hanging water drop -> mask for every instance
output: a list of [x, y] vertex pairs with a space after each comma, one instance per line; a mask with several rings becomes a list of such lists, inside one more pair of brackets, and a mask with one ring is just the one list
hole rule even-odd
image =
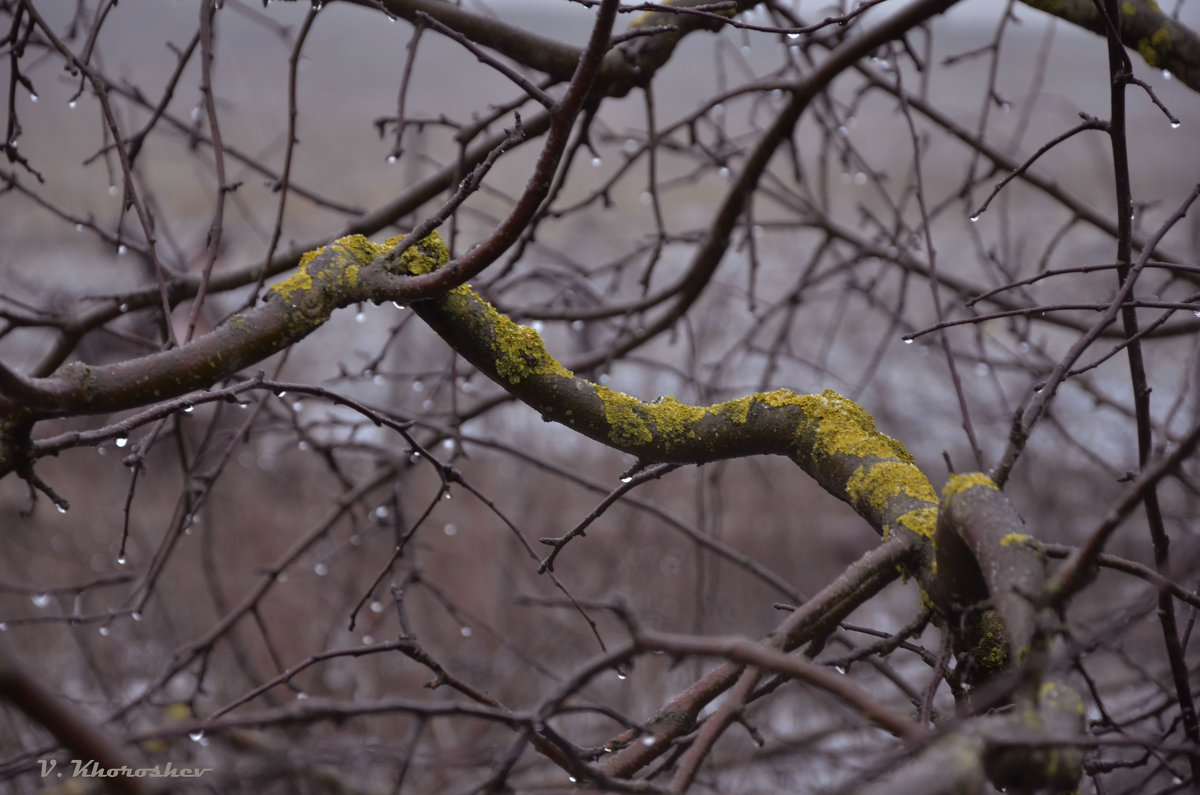
[[977, 213], [970, 216], [969, 219], [971, 223], [976, 223], [980, 220], [981, 214]]
[[30, 599], [33, 605], [38, 608], [45, 608], [50, 603], [50, 597], [48, 594], [40, 593], [35, 595]]
[[632, 476], [624, 476], [620, 478], [621, 482], [624, 483], [628, 484], [628, 483], [632, 482], [633, 478]]
[[591, 161], [592, 167], [600, 167], [602, 164], [602, 159], [598, 156], [594, 156]]
[[61, 514], [66, 514], [68, 510], [68, 504], [61, 502], [55, 503], [57, 511]]
[[460, 630], [461, 636], [465, 638], [471, 637], [472, 633], [472, 629], [467, 626], [463, 626]]
[[317, 563], [314, 567], [314, 573], [318, 576], [322, 577], [327, 575], [328, 571], [328, 566], [324, 563]]
[[116, 563], [121, 566], [127, 565], [127, 558], [123, 555], [119, 555], [116, 559]]
[[379, 601], [372, 601], [369, 606], [369, 609], [374, 613], [380, 613], [383, 611], [384, 607], [383, 603]]
[[35, 103], [39, 101], [39, 96], [35, 93], [31, 93], [29, 96], [31, 102]]
[[358, 312], [355, 317], [356, 322], [360, 323], [364, 323], [366, 320], [366, 316], [365, 312]]
[[184, 413], [189, 414], [193, 413], [195, 409], [194, 405], [189, 403], [184, 406], [182, 410]]
[[389, 154], [387, 157], [387, 162], [390, 164], [394, 164], [398, 161], [398, 157], [394, 154]]
[[107, 637], [110, 631], [107, 626], [103, 626], [98, 629], [100, 635], [103, 637]]
[[123, 436], [115, 439], [114, 444], [119, 448], [124, 448], [128, 443], [128, 438]]
[[1180, 121], [1175, 120], [1170, 123], [1170, 127], [1173, 129], [1178, 129], [1182, 126]]

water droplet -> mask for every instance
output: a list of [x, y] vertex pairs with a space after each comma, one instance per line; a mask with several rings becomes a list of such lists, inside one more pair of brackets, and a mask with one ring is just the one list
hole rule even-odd
[[366, 318], [366, 314], [363, 312], [358, 312], [355, 317], [356, 322], [361, 323], [365, 322]]
[[1034, 390], [1035, 394], [1039, 394], [1043, 392], [1044, 390], [1044, 385], [1040, 384], [1036, 386], [1035, 385]]
[[182, 410], [184, 413], [189, 414], [193, 413], [195, 409], [194, 405], [189, 403], [184, 406]]
[[625, 672], [618, 670], [616, 673], [618, 679], [622, 681], [626, 681], [628, 677]]
[[188, 734], [189, 739], [195, 742], [199, 743], [204, 739], [204, 735], [203, 731], [196, 731]]
[[602, 159], [598, 156], [594, 156], [591, 161], [592, 167], [600, 167], [602, 164]]
[[455, 536], [459, 530], [454, 523], [448, 523], [444, 526], [443, 531], [446, 536]]
[[976, 223], [980, 220], [981, 214], [977, 213], [970, 216], [969, 219], [971, 223]]
[[77, 100], [73, 99], [68, 102], [68, 107], [72, 109], [76, 108], [77, 106]]
[[449, 438], [442, 441], [441, 444], [442, 449], [449, 452], [453, 452], [455, 448], [456, 444], [454, 440]]
[[55, 504], [57, 511], [61, 514], [66, 514], [68, 511], [68, 505], [61, 502]]
[[856, 185], [865, 185], [868, 180], [868, 178], [865, 172], [860, 171], [854, 174], [854, 181]]
[[909, 345], [913, 344], [914, 340], [914, 339], [910, 337], [906, 337], [902, 339], [904, 344]]
[[295, 412], [299, 412], [303, 409], [303, 405], [302, 401], [297, 400], [291, 404], [291, 409]]
[[467, 637], [471, 637], [472, 633], [472, 629], [467, 626], [463, 626], [460, 630], [461, 636], [465, 638]]
[[394, 154], [389, 154], [387, 157], [387, 162], [390, 164], [394, 164], [398, 161], [398, 157]]
[[1163, 79], [1169, 81], [1173, 78], [1172, 74], [1169, 70], [1165, 69], [1161, 73]]
[[117, 195], [118, 191], [118, 188], [115, 184], [108, 187], [108, 193], [111, 197]]
[[138, 612], [139, 611], [135, 611], [131, 613], [131, 617], [133, 621], [138, 622], [142, 621], [143, 617], [142, 613]]
[[645, 737], [641, 741], [644, 746], [651, 746], [655, 744], [655, 738], [651, 735], [649, 735]]
[[417, 379], [412, 382], [411, 387], [414, 392], [422, 392], [424, 389], [424, 385], [423, 380]]
[[576, 331], [580, 331], [584, 329], [585, 323], [581, 320], [576, 320], [571, 322], [570, 326], [572, 330]]
[[787, 38], [793, 40], [798, 39], [801, 34], [797, 32], [792, 32], [787, 34]]
[[99, 634], [103, 637], [107, 637], [110, 632], [109, 628], [107, 626], [103, 626], [98, 629]]
[[380, 505], [376, 508], [374, 512], [375, 516], [379, 519], [383, 519], [387, 518], [390, 512], [387, 506]]
[[195, 121], [199, 119], [201, 115], [202, 111], [201, 107], [198, 104], [191, 109], [190, 114], [192, 120]]
[[633, 478], [632, 476], [624, 476], [620, 478], [621, 482], [626, 484], [632, 482]]
[[81, 223], [76, 223], [74, 228], [76, 232], [82, 232], [84, 229], [84, 225]]
[[568, 777], [568, 781], [573, 784], [578, 782], [577, 781], [576, 777], [569, 775]]
[[723, 116], [725, 109], [723, 103], [716, 103], [712, 108], [712, 112], [714, 116], [718, 117]]
[[634, 154], [638, 149], [638, 142], [632, 138], [627, 138], [623, 145], [623, 151], [627, 154]]
[[534, 331], [540, 334], [544, 331], [544, 325], [543, 321], [539, 320], [533, 320], [529, 325]]
[[395, 308], [400, 309], [405, 309], [406, 305], [396, 301], [393, 301], [392, 304]]
[[286, 396], [287, 393], [286, 390], [280, 390], [275, 393], [278, 398], [282, 398]]
[[1196, 317], [1200, 318], [1200, 309], [1193, 311], [1193, 315]]
[[981, 377], [987, 376], [991, 371], [990, 367], [987, 363], [981, 362], [976, 364], [975, 369], [977, 375]]
[[307, 700], [308, 696], [306, 692], [302, 691], [298, 691], [296, 695], [296, 700]]
[[124, 313], [129, 312], [129, 305], [126, 303], [121, 303], [118, 308], [119, 312]]
[[124, 448], [128, 443], [128, 437], [119, 437], [115, 439], [115, 445], [119, 448]]
[[33, 605], [38, 608], [44, 608], [48, 606], [50, 602], [50, 596], [47, 594], [41, 593], [43, 594], [36, 594], [30, 599]]
[[420, 452], [414, 451], [410, 456], [410, 462], [415, 463], [419, 461], [421, 456]]
[[7, 631], [7, 624], [4, 622], [0, 622], [0, 632], [4, 632]]
[[846, 674], [846, 668], [840, 665], [835, 665], [834, 668], [835, 671], [840, 674]]
[[372, 635], [364, 635], [362, 638], [363, 645], [370, 645], [374, 643], [374, 639]]
[[298, 449], [302, 451], [306, 451], [310, 448], [306, 440], [300, 440], [297, 445]]
[[383, 603], [379, 601], [372, 601], [369, 606], [370, 610], [375, 613], [380, 613], [383, 611], [384, 607]]
[[639, 200], [642, 205], [650, 205], [653, 197], [649, 191], [645, 191], [640, 194]]
[[1011, 103], [1006, 101], [1001, 104], [1001, 108], [1002, 112], [1006, 114], [1011, 112]]
[[451, 491], [447, 488], [443, 494], [443, 499], [448, 501], [453, 499]]
[[31, 93], [29, 96], [31, 102], [35, 103], [39, 101], [39, 96], [35, 93]]
[[731, 172], [729, 168], [724, 166], [719, 169], [719, 174], [724, 178], [729, 178]]
[[127, 558], [123, 555], [119, 555], [116, 559], [116, 563], [121, 566], [127, 565]]
[[316, 575], [321, 577], [326, 576], [328, 572], [328, 566], [324, 563], [317, 563], [314, 567], [313, 571]]
[[1180, 121], [1177, 120], [1170, 123], [1170, 127], [1173, 129], [1178, 129], [1182, 126]]

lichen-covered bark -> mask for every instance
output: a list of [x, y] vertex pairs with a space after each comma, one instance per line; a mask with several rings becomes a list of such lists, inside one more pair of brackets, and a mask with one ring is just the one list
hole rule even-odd
[[699, 463], [744, 456], [771, 454], [789, 457], [833, 495], [847, 502], [882, 535], [933, 538], [938, 502], [936, 493], [902, 443], [879, 432], [872, 417], [858, 404], [832, 391], [804, 396], [783, 388], [709, 406], [692, 406], [670, 396], [647, 402], [580, 378], [561, 365], [548, 351], [535, 330], [518, 325], [500, 313], [465, 285], [438, 299], [414, 304], [413, 310], [467, 360], [544, 417], [646, 462]]
[[[1120, 34], [1122, 43], [1129, 49], [1138, 53], [1148, 66], [1167, 71], [1193, 90], [1200, 91], [1200, 35], [1168, 16], [1154, 0], [1125, 0], [1121, 4]], [[1091, 0], [1022, 0], [1026, 4], [1102, 36], [1108, 33], [1098, 5]]]

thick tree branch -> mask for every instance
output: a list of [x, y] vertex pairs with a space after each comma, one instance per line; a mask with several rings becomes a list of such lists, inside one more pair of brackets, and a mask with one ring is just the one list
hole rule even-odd
[[[1169, 72], [1193, 90], [1200, 91], [1200, 36], [1168, 15], [1152, 0], [1125, 0], [1121, 4], [1120, 38], [1124, 46], [1139, 53], [1148, 66]], [[1107, 36], [1108, 29], [1097, 5], [1093, 0], [1021, 0], [1026, 4], [1102, 36]]]

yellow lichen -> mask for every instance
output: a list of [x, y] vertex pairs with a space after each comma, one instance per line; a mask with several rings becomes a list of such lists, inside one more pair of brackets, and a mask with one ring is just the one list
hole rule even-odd
[[797, 400], [808, 418], [817, 424], [814, 452], [826, 458], [839, 454], [861, 457], [895, 458], [910, 465], [914, 460], [902, 443], [877, 431], [874, 418], [858, 404], [832, 390], [826, 390], [818, 395], [799, 396]]
[[1000, 540], [1000, 546], [1004, 547], [1012, 545], [1026, 545], [1038, 547], [1036, 540], [1027, 534], [1012, 532], [1004, 535]]
[[471, 324], [473, 332], [485, 334], [495, 358], [493, 362], [497, 375], [515, 386], [532, 375], [556, 375], [570, 379], [574, 375], [548, 352], [539, 333], [531, 327], [520, 325], [498, 311], [465, 284], [447, 293], [444, 305], [448, 312], [462, 322]]
[[952, 474], [943, 489], [942, 497], [945, 499], [978, 486], [989, 488], [997, 491], [997, 486], [991, 478], [982, 473], [977, 472], [964, 475]]
[[[449, 250], [441, 236], [435, 230], [399, 256], [399, 272], [411, 275], [418, 275], [431, 272], [445, 265], [449, 258]], [[383, 251], [392, 251], [407, 236], [397, 235], [387, 239], [382, 246]], [[396, 263], [391, 262], [385, 265], [388, 270], [397, 271]]]
[[[321, 288], [337, 290], [354, 287], [357, 283], [360, 269], [368, 264], [383, 252], [384, 248], [357, 234], [342, 237], [327, 246], [306, 252], [301, 256], [296, 272], [285, 280], [270, 288], [286, 301], [293, 303], [298, 294], [312, 291], [319, 280]], [[309, 269], [317, 257], [327, 252], [331, 254], [319, 272], [311, 273]]]
[[[862, 513], [883, 516], [891, 499], [903, 496], [929, 503], [937, 504], [937, 496], [927, 478], [911, 463], [889, 459], [883, 459], [864, 464], [856, 469], [847, 482], [846, 488], [851, 504]], [[897, 521], [906, 528], [931, 538], [936, 524], [936, 508], [929, 507], [910, 511], [902, 515]], [[890, 528], [884, 528], [886, 534]]]
[[1003, 670], [1009, 659], [1009, 651], [1003, 622], [994, 610], [987, 610], [980, 615], [974, 627], [975, 640], [973, 647], [975, 661], [986, 672], [993, 674]]
[[598, 385], [593, 385], [598, 396], [604, 403], [606, 420], [609, 426], [609, 437], [615, 443], [621, 446], [631, 446], [650, 443], [654, 438], [643, 416], [644, 403], [630, 396]]
[[750, 408], [756, 398], [755, 396], [748, 396], [709, 406], [708, 411], [713, 414], [725, 417], [735, 424], [743, 424], [747, 421]]
[[707, 409], [683, 403], [671, 395], [660, 399], [658, 403], [647, 406], [649, 414], [664, 445], [668, 449], [676, 442], [695, 437], [694, 424], [706, 415]]
[[[933, 538], [936, 528], [938, 513], [938, 508], [930, 506], [916, 509], [905, 513], [897, 517], [896, 523], [915, 533], [926, 538]], [[885, 528], [884, 540], [887, 540], [889, 528]]]
[[854, 503], [867, 504], [880, 514], [889, 500], [901, 495], [913, 497], [926, 502], [937, 503], [937, 496], [928, 480], [910, 463], [887, 459], [858, 466], [847, 482], [847, 494]]
[[305, 292], [312, 289], [313, 281], [307, 270], [309, 262], [325, 249], [321, 248], [314, 251], [307, 252], [301, 259], [297, 271], [285, 280], [272, 286], [272, 290], [279, 294], [284, 301], [290, 302], [295, 292]]

